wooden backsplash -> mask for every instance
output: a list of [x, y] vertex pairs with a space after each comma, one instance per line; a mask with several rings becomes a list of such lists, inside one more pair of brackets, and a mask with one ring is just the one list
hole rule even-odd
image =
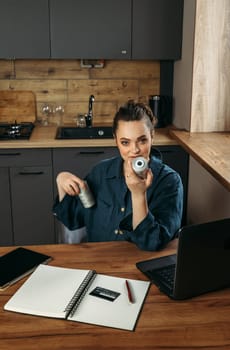
[[[124, 103], [129, 99], [138, 100], [148, 102], [149, 95], [160, 94], [160, 62], [156, 61], [105, 61], [105, 68], [81, 68], [80, 60], [0, 60], [0, 90], [30, 90], [34, 92], [36, 97], [37, 119], [41, 119], [42, 115], [42, 106], [47, 103], [51, 105], [63, 105], [65, 109], [63, 120], [63, 124], [74, 124], [74, 119], [79, 114], [85, 114], [88, 110], [88, 99], [91, 94], [95, 95], [94, 112], [94, 125], [110, 125], [114, 115], [119, 106]], [[55, 116], [53, 120], [55, 123]]]

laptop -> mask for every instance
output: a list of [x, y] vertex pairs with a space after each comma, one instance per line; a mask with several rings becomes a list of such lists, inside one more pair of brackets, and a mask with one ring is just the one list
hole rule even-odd
[[171, 298], [177, 300], [190, 298], [212, 291], [221, 289], [230, 286], [230, 218], [200, 224], [184, 226], [179, 230], [177, 254], [156, 258], [149, 260], [141, 261], [136, 263], [137, 268], [149, 278], [151, 282], [157, 285], [160, 290]]

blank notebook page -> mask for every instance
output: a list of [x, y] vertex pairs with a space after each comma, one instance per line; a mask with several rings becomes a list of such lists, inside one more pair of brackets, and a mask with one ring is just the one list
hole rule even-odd
[[7, 310], [18, 312], [22, 312], [30, 314], [35, 314], [40, 316], [44, 316], [61, 318], [65, 318], [66, 312], [64, 311], [74, 294], [79, 287], [83, 279], [87, 276], [88, 270], [77, 270], [68, 268], [56, 267], [44, 265], [39, 265], [35, 271], [19, 290], [18, 290], [4, 307]]

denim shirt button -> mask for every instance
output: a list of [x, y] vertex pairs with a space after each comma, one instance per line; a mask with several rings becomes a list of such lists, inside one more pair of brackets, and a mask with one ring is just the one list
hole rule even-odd
[[122, 235], [123, 233], [123, 231], [121, 230], [119, 230], [119, 234]]
[[116, 234], [120, 233], [118, 232], [120, 231], [116, 229], [114, 232]]
[[121, 207], [121, 212], [124, 212], [125, 210], [125, 208], [123, 207]]

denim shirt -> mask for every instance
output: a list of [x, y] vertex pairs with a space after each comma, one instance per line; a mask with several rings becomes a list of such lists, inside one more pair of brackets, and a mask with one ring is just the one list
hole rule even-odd
[[140, 249], [147, 250], [157, 250], [161, 248], [171, 240], [180, 227], [183, 207], [183, 187], [179, 174], [169, 167], [156, 157], [151, 157], [149, 164], [153, 174], [153, 180], [152, 184], [147, 191], [147, 198], [149, 211], [147, 215], [133, 231], [132, 224], [132, 209], [131, 196], [123, 175], [123, 159], [119, 156], [110, 159], [104, 160], [97, 164], [85, 178], [94, 196], [96, 204], [92, 207], [87, 209], [82, 206], [78, 196], [69, 196], [67, 193], [60, 203], [57, 198], [53, 208], [53, 213], [68, 229], [73, 230], [86, 226], [88, 241], [92, 242], [126, 240], [135, 243]]

